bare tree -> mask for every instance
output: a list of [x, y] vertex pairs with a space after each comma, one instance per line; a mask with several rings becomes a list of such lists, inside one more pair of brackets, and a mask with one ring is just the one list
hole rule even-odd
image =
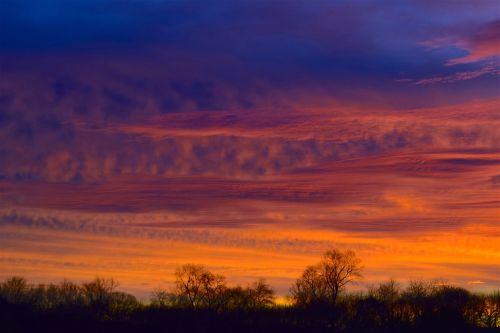
[[378, 302], [372, 304], [377, 309], [379, 320], [386, 324], [391, 323], [400, 323], [406, 318], [410, 318], [409, 309], [400, 297], [401, 293], [401, 288], [398, 282], [392, 278], [388, 281], [380, 284], [375, 288], [370, 288], [369, 292], [369, 296], [377, 300]]
[[185, 296], [189, 306], [193, 308], [206, 307], [213, 307], [217, 306], [223, 295], [226, 289], [226, 282], [224, 276], [211, 273], [207, 268], [201, 265], [187, 264], [178, 268], [175, 273], [175, 278], [176, 294]]
[[180, 298], [175, 294], [173, 293], [160, 288], [154, 290], [151, 295], [151, 304], [155, 307], [166, 307], [178, 305], [182, 305], [180, 303], [176, 301]]
[[381, 302], [392, 304], [396, 302], [400, 296], [401, 290], [399, 283], [395, 279], [390, 279], [389, 281], [379, 284], [377, 288], [374, 288], [369, 291], [369, 294], [373, 297], [377, 298]]
[[300, 305], [307, 305], [315, 303], [325, 302], [327, 297], [326, 288], [326, 284], [320, 272], [318, 265], [307, 267], [300, 278], [296, 281], [291, 290], [292, 296], [296, 303]]
[[113, 297], [112, 293], [114, 292], [118, 285], [118, 284], [115, 280], [111, 279], [96, 278], [92, 282], [84, 283], [82, 287], [82, 291], [84, 299], [87, 304], [94, 312], [96, 316], [101, 317], [105, 317], [109, 315], [109, 311], [111, 307], [113, 301]]
[[110, 294], [110, 301], [108, 310], [108, 314], [111, 318], [115, 318], [126, 319], [132, 314], [134, 310], [141, 307], [141, 305], [134, 295], [123, 292], [115, 291]]
[[227, 288], [226, 283], [225, 277], [221, 275], [217, 275], [207, 271], [202, 277], [202, 295], [203, 305], [210, 308], [219, 308], [223, 306], [224, 300], [224, 295]]
[[118, 286], [118, 282], [112, 279], [96, 278], [93, 281], [83, 284], [83, 292], [86, 299], [90, 304], [104, 302], [108, 300], [111, 293], [115, 291]]
[[346, 285], [360, 278], [362, 268], [360, 264], [360, 259], [358, 259], [353, 251], [349, 250], [334, 250], [327, 251], [323, 258], [317, 265], [307, 267], [300, 278], [296, 282], [291, 290], [293, 299], [299, 304], [309, 304], [327, 301], [334, 305], [336, 304], [339, 294], [345, 289]]
[[8, 302], [11, 303], [18, 303], [22, 302], [26, 300], [27, 295], [31, 288], [25, 279], [21, 277], [13, 277], [6, 280], [0, 284], [0, 296]]
[[201, 294], [202, 284], [202, 277], [205, 273], [206, 269], [202, 265], [187, 264], [178, 268], [175, 272], [175, 284], [177, 293], [186, 296], [189, 302], [190, 306], [194, 308], [200, 303], [202, 298]]
[[250, 301], [250, 308], [262, 308], [270, 306], [274, 304], [275, 298], [275, 293], [273, 289], [266, 283], [264, 279], [260, 279], [253, 283], [251, 287], [247, 288], [247, 292], [249, 296], [248, 298]]
[[68, 280], [64, 280], [59, 284], [58, 293], [58, 302], [65, 305], [74, 305], [81, 304], [83, 300], [82, 290], [79, 286]]
[[362, 268], [360, 264], [361, 263], [360, 259], [356, 257], [355, 253], [351, 250], [335, 250], [335, 249], [326, 252], [323, 259], [320, 263], [321, 274], [322, 274], [326, 284], [327, 291], [330, 297], [332, 304], [336, 304], [339, 293], [345, 289], [346, 285], [362, 277], [361, 272]]

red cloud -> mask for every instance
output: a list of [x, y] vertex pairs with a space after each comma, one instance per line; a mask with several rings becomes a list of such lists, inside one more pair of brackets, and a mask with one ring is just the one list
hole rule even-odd
[[483, 26], [473, 35], [467, 38], [460, 40], [456, 43], [459, 47], [467, 50], [469, 54], [465, 56], [449, 60], [447, 64], [451, 65], [469, 63], [480, 61], [487, 58], [500, 56], [500, 20]]

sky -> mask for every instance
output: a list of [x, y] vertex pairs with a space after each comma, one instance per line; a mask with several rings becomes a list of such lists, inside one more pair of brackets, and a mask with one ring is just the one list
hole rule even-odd
[[184, 1], [178, 0], [4, 0], [0, 2], [0, 279], [19, 274], [34, 282], [87, 281], [97, 276], [117, 278], [123, 289], [146, 299], [154, 288], [170, 288], [176, 266], [195, 262], [227, 276], [230, 283], [244, 285], [263, 276], [283, 296], [306, 266], [316, 263], [330, 248], [353, 249], [362, 260], [365, 278], [353, 288], [362, 288], [394, 277], [403, 283], [413, 279], [440, 279], [474, 290], [500, 289], [500, 8], [494, 0], [461, 1], [225, 0]]

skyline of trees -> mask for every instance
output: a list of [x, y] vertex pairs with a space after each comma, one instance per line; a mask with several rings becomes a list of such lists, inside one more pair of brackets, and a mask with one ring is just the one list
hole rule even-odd
[[[208, 325], [218, 332], [253, 331], [272, 332], [273, 328], [286, 329], [291, 332], [321, 332], [333, 329], [339, 332], [418, 332], [422, 330], [429, 332], [455, 331], [460, 332], [488, 331], [500, 328], [500, 290], [488, 293], [473, 293], [461, 287], [434, 281], [412, 281], [405, 287], [393, 279], [369, 287], [366, 291], [348, 292], [346, 287], [351, 283], [360, 279], [362, 270], [361, 261], [352, 250], [332, 250], [327, 252], [316, 265], [308, 266], [290, 289], [290, 304], [276, 304], [276, 291], [262, 278], [246, 286], [229, 286], [225, 276], [213, 273], [204, 265], [188, 264], [178, 267], [174, 274], [173, 289], [154, 289], [148, 302], [139, 301], [135, 296], [118, 290], [119, 283], [113, 279], [96, 278], [89, 282], [78, 284], [65, 280], [58, 284], [30, 284], [23, 277], [13, 277], [0, 282], [0, 325], [7, 325], [7, 332], [28, 332], [31, 324], [22, 318], [29, 318], [34, 323], [41, 322], [51, 326], [63, 320], [68, 325], [76, 325], [75, 332], [88, 331], [78, 326], [87, 323], [93, 328], [100, 326], [129, 325], [145, 328], [169, 324], [174, 326], [173, 332], [209, 332], [204, 327]], [[193, 323], [186, 318], [196, 318]]]

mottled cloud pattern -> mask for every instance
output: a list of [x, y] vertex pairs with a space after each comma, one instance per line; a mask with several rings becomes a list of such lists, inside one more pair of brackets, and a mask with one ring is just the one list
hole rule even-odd
[[264, 276], [283, 294], [300, 271], [332, 246], [354, 248], [365, 261], [367, 280], [374, 282], [388, 278], [444, 278], [472, 288], [491, 289], [500, 286], [500, 129], [498, 9], [492, 1], [417, 1], [395, 2], [338, 1], [334, 2], [230, 1], [53, 1], [46, 5], [30, 0], [1, 2], [0, 8], [0, 278], [17, 273], [39, 281], [69, 278], [80, 280], [99, 275], [114, 275], [129, 289], [143, 296], [156, 285], [168, 285], [175, 265], [196, 261], [226, 274], [240, 284]]

